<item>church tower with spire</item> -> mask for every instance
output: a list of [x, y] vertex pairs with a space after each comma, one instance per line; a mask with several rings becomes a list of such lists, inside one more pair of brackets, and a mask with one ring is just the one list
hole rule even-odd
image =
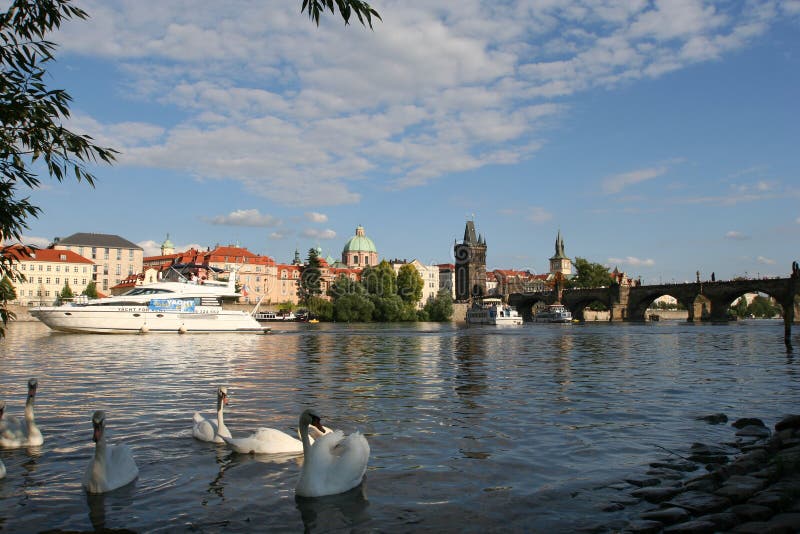
[[467, 221], [463, 241], [454, 245], [455, 267], [455, 288], [456, 300], [465, 301], [485, 296], [487, 292], [486, 257], [487, 244], [484, 236], [476, 234], [474, 221]]
[[559, 229], [555, 244], [555, 255], [549, 259], [550, 265], [550, 274], [555, 277], [558, 272], [564, 277], [568, 278], [572, 276], [572, 263], [570, 258], [565, 255], [564, 248], [564, 242]]

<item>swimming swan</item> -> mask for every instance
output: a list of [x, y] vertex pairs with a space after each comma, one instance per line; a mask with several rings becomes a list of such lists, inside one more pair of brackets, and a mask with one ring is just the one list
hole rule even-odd
[[299, 427], [303, 445], [304, 460], [299, 480], [296, 487], [296, 495], [303, 497], [317, 497], [342, 493], [354, 488], [361, 483], [366, 470], [370, 452], [370, 447], [365, 437], [357, 431], [345, 437], [342, 431], [338, 430], [322, 436], [311, 445], [309, 438], [309, 424], [322, 431], [320, 419], [313, 410], [307, 409], [300, 415]]
[[6, 474], [6, 468], [1, 459], [0, 461], [0, 479], [1, 479], [5, 478]]
[[128, 447], [124, 445], [108, 445], [105, 440], [105, 411], [98, 410], [93, 415], [92, 422], [94, 431], [93, 438], [96, 444], [94, 457], [88, 466], [83, 479], [83, 486], [88, 493], [96, 494], [108, 492], [123, 486], [133, 481], [138, 475], [138, 468]]
[[228, 398], [227, 387], [221, 386], [217, 388], [217, 414], [216, 421], [204, 418], [199, 412], [195, 412], [193, 418], [194, 424], [192, 434], [196, 439], [207, 442], [222, 443], [224, 437], [231, 438], [231, 433], [225, 425], [223, 419], [223, 413], [224, 405], [228, 404]]
[[0, 409], [0, 446], [8, 448], [16, 448], [28, 446], [39, 446], [43, 444], [43, 437], [35, 422], [34, 409], [34, 402], [36, 393], [38, 386], [37, 378], [31, 378], [28, 382], [28, 394], [25, 409], [25, 417], [23, 421], [13, 416], [3, 415], [3, 411], [5, 404], [3, 402], [3, 409]]
[[[292, 436], [274, 428], [259, 428], [248, 437], [242, 438], [224, 437], [224, 441], [229, 445], [237, 452], [245, 454], [251, 453], [260, 454], [280, 454], [303, 453], [303, 447], [302, 442]], [[323, 435], [334, 432], [329, 428], [323, 427], [322, 432], [315, 427], [312, 427], [309, 439], [311, 443]]]

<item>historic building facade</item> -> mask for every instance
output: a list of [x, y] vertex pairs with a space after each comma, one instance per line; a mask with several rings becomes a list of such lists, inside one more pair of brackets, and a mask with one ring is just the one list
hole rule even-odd
[[487, 292], [486, 257], [487, 245], [483, 237], [476, 234], [475, 226], [473, 221], [467, 221], [463, 241], [454, 245], [455, 267], [455, 279], [456, 285], [455, 290], [456, 300], [465, 301], [485, 296]]
[[349, 239], [343, 248], [342, 253], [342, 263], [349, 268], [355, 268], [360, 269], [369, 266], [376, 266], [378, 263], [378, 253], [375, 245], [371, 238], [366, 236], [364, 228], [359, 225], [356, 229], [355, 235]]
[[64, 238], [55, 238], [50, 248], [74, 252], [83, 257], [90, 260], [94, 264], [91, 278], [96, 283], [97, 291], [108, 295], [110, 287], [118, 284], [131, 275], [141, 272], [143, 264], [143, 249], [137, 245], [117, 235], [92, 233], [76, 233]]
[[571, 259], [566, 256], [564, 250], [564, 242], [559, 229], [555, 243], [555, 255], [549, 259], [550, 265], [550, 273], [551, 277], [555, 277], [559, 272], [563, 278], [568, 279], [572, 277], [572, 264]]
[[10, 247], [6, 252], [6, 256], [13, 260], [20, 276], [15, 276], [12, 282], [16, 295], [16, 303], [22, 305], [54, 304], [67, 284], [75, 295], [81, 294], [92, 279], [94, 263], [72, 251], [49, 249], [33, 249], [21, 246]]

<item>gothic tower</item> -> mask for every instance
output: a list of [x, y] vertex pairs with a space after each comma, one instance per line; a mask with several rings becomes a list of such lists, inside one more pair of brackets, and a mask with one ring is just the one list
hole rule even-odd
[[549, 259], [550, 263], [550, 274], [555, 275], [560, 272], [562, 276], [568, 277], [572, 275], [572, 264], [570, 258], [567, 257], [564, 252], [564, 242], [560, 234], [560, 230], [559, 229], [555, 244], [555, 255]]
[[456, 300], [465, 301], [482, 297], [487, 294], [486, 255], [487, 246], [484, 237], [476, 235], [474, 221], [467, 221], [463, 241], [454, 245], [455, 266]]

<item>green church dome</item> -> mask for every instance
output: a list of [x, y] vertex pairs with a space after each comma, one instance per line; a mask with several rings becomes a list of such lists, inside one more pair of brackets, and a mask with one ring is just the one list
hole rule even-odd
[[376, 247], [373, 241], [365, 235], [364, 229], [362, 226], [358, 226], [356, 230], [356, 235], [350, 238], [345, 245], [343, 249], [343, 253], [354, 252], [366, 252], [377, 253]]

